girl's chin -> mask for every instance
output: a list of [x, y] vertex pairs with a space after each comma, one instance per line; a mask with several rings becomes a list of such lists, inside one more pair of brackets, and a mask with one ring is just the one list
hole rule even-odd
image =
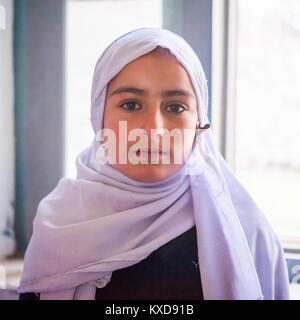
[[167, 179], [178, 171], [183, 166], [179, 165], [175, 165], [157, 164], [138, 164], [136, 165], [117, 165], [116, 168], [123, 174], [131, 179], [142, 182], [156, 182]]

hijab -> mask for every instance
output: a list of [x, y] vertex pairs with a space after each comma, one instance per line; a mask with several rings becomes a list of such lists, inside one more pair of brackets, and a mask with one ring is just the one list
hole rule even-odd
[[95, 299], [95, 289], [105, 287], [113, 275], [113, 271], [133, 265], [144, 259], [161, 246], [195, 226], [197, 235], [198, 260], [204, 299], [288, 299], [288, 276], [282, 248], [270, 225], [251, 197], [236, 178], [215, 146], [211, 128], [205, 130], [197, 141], [188, 160], [181, 169], [169, 178], [156, 182], [142, 182], [133, 180], [120, 172], [109, 163], [100, 163], [96, 157], [101, 143], [96, 138], [97, 132], [103, 128], [103, 118], [107, 84], [130, 62], [160, 46], [168, 49], [184, 67], [190, 76], [196, 94], [199, 120], [202, 126], [209, 123], [207, 115], [208, 103], [207, 81], [201, 64], [196, 54], [187, 42], [179, 35], [163, 28], [140, 28], [124, 34], [111, 43], [100, 56], [95, 65], [91, 94], [91, 122], [95, 135], [91, 145], [76, 156], [77, 179], [62, 177], [53, 191], [40, 201], [33, 223], [33, 232], [24, 257], [24, 268], [18, 292], [40, 292], [40, 299]]

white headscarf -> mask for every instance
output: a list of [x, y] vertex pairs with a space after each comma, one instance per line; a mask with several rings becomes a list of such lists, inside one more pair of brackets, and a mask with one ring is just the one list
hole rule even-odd
[[[54, 190], [40, 202], [33, 223], [33, 233], [25, 255], [24, 268], [18, 292], [40, 292], [40, 299], [94, 299], [96, 287], [102, 288], [109, 282], [114, 270], [127, 267], [137, 263], [163, 245], [196, 225], [199, 265], [204, 299], [289, 299], [287, 268], [280, 243], [263, 214], [257, 207], [247, 192], [236, 179], [214, 144], [211, 129], [207, 129], [201, 136], [185, 166], [171, 177], [160, 182], [148, 183], [139, 182], [128, 178], [108, 163], [104, 165], [97, 162], [96, 154], [99, 143], [95, 138], [90, 147], [82, 151], [77, 158], [77, 179], [61, 178]], [[91, 120], [95, 135], [102, 127], [105, 99], [108, 82], [121, 71], [125, 65], [159, 46], [168, 48], [189, 73], [197, 97], [199, 118], [202, 126], [209, 122], [207, 117], [208, 99], [207, 82], [199, 59], [187, 42], [177, 34], [161, 28], [141, 28], [125, 34], [111, 43], [97, 60], [94, 73], [91, 97]]]

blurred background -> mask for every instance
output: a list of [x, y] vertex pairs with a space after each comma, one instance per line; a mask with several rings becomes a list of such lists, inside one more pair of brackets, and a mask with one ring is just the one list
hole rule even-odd
[[[194, 49], [201, 61], [208, 81], [209, 91], [209, 118], [218, 148], [238, 178], [245, 186], [264, 213], [278, 236], [285, 251], [292, 289], [300, 282], [300, 58], [300, 0], [41, 0], [0, 0], [0, 230], [0, 265], [0, 272], [11, 272], [5, 285], [13, 287], [18, 283], [23, 257], [32, 233], [32, 223], [39, 202], [55, 187], [62, 176], [76, 178], [75, 159], [78, 153], [92, 143], [93, 131], [90, 122], [90, 98], [92, 78], [95, 64], [102, 51], [117, 37], [136, 28], [148, 26], [166, 28], [183, 36]], [[293, 289], [294, 296], [300, 297], [300, 289]]]

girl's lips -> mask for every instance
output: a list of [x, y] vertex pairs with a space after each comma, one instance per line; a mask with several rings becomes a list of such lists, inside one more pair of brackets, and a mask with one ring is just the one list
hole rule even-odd
[[[142, 155], [144, 156], [148, 156], [150, 158], [151, 156], [151, 151], [145, 152], [147, 151], [142, 151], [142, 153], [139, 149], [137, 152], [136, 150], [136, 155], [138, 156]], [[159, 152], [153, 151], [152, 153], [155, 154], [159, 154], [159, 156], [162, 156], [168, 153], [160, 151]]]
[[152, 155], [151, 156], [151, 151], [142, 151], [142, 152], [139, 150], [135, 151], [132, 152], [135, 152], [136, 156], [142, 159], [148, 159], [148, 163], [152, 163], [152, 156], [154, 160], [155, 159], [158, 159], [159, 161], [163, 161], [163, 160], [168, 154], [169, 153], [160, 151], [158, 152], [152, 151]]
[[[151, 151], [145, 152], [147, 151], [143, 151], [142, 154], [148, 153], [148, 155], [152, 155], [151, 154]], [[152, 153], [156, 154], [155, 153], [163, 154], [163, 152], [161, 151], [158, 152], [154, 151]], [[137, 153], [135, 154], [140, 155], [140, 154], [141, 153], [139, 149], [138, 151], [135, 152]]]

